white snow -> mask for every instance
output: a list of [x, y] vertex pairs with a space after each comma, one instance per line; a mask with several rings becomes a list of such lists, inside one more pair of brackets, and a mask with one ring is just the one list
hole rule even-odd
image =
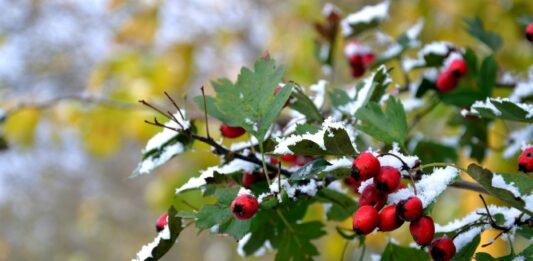
[[355, 147], [353, 143], [355, 141], [355, 137], [353, 137], [353, 130], [347, 127], [344, 122], [337, 121], [332, 117], [328, 117], [322, 124], [322, 128], [317, 132], [313, 134], [309, 133], [304, 134], [300, 135], [293, 134], [287, 137], [276, 138], [277, 144], [273, 153], [274, 154], [294, 154], [289, 148], [289, 146], [293, 145], [303, 140], [308, 140], [313, 142], [320, 146], [324, 150], [326, 149], [324, 143], [324, 134], [332, 135], [331, 130], [334, 129], [342, 129], [346, 131], [350, 137], [352, 144]]
[[414, 68], [418, 66], [422, 66], [425, 64], [423, 60], [413, 59], [406, 58], [401, 60], [401, 65], [404, 71], [408, 72], [412, 70]]
[[[441, 193], [445, 191], [448, 185], [453, 182], [455, 178], [459, 176], [459, 170], [449, 166], [445, 168], [435, 168], [432, 174], [423, 176], [422, 179], [415, 183], [417, 191], [417, 195], [423, 203], [424, 208], [431, 204]], [[396, 192], [389, 194], [388, 199], [388, 204], [394, 204], [414, 194], [414, 190], [409, 184], [408, 187], [400, 190]]]
[[351, 41], [347, 43], [344, 49], [344, 53], [346, 57], [350, 57], [354, 55], [362, 55], [372, 53], [372, 51], [368, 46], [356, 41]]
[[[390, 154], [392, 154], [400, 158], [406, 163], [409, 168], [414, 168], [414, 165], [415, 167], [417, 161], [419, 161], [419, 157], [417, 156], [411, 156], [405, 155], [400, 152], [400, 149], [398, 143], [393, 143], [393, 148], [387, 152]], [[397, 158], [393, 156], [389, 155], [385, 155], [378, 157], [381, 166], [391, 166], [401, 171], [402, 175], [409, 175], [409, 174], [406, 170], [402, 170], [403, 163]]]
[[453, 52], [452, 51], [444, 61], [443, 66], [444, 71], [445, 70], [447, 70], [453, 61], [458, 60], [464, 60], [464, 59], [461, 53], [456, 51]]
[[154, 248], [158, 246], [161, 240], [168, 240], [171, 238], [170, 234], [170, 230], [168, 225], [166, 225], [162, 231], [158, 233], [157, 237], [151, 242], [143, 246], [139, 252], [137, 253], [136, 258], [132, 259], [132, 261], [143, 261], [151, 257], [152, 257], [152, 252]]
[[476, 114], [480, 114], [479, 113], [476, 109], [477, 108], [483, 108], [488, 109], [492, 111], [494, 115], [499, 116], [501, 115], [501, 113], [492, 103], [490, 98], [487, 98], [485, 102], [481, 101], [477, 101], [471, 106], [470, 113]]
[[479, 115], [479, 112], [475, 109], [478, 108], [485, 108], [491, 110], [494, 114], [498, 116], [502, 113], [497, 109], [493, 103], [498, 103], [509, 102], [513, 103], [527, 113], [525, 118], [532, 118], [533, 116], [533, 104], [521, 103], [514, 102], [508, 98], [501, 98], [497, 97], [499, 98], [488, 98], [484, 101], [477, 101], [471, 106], [470, 113]]
[[328, 184], [327, 188], [341, 193], [347, 194], [350, 191], [342, 186], [342, 182], [340, 180], [336, 180]]
[[325, 4], [323, 8], [322, 13], [324, 17], [328, 17], [330, 15], [335, 13], [340, 14], [342, 14], [342, 11], [334, 4], [328, 2], [328, 3]]
[[406, 36], [412, 41], [416, 41], [418, 38], [424, 26], [424, 19], [422, 18], [420, 18], [415, 25], [410, 28], [406, 31]]
[[282, 202], [282, 199], [280, 191], [280, 184], [282, 190], [286, 192], [289, 198], [295, 199], [297, 192], [311, 196], [315, 196], [319, 188], [323, 186], [323, 182], [314, 180], [315, 179], [310, 179], [308, 183], [303, 185], [299, 185], [295, 184], [291, 185], [287, 179], [283, 177], [276, 177], [272, 182], [269, 188], [272, 194], [277, 194], [278, 200], [280, 202]]
[[489, 225], [485, 225], [483, 226], [477, 226], [464, 232], [460, 234], [454, 239], [453, 238], [453, 242], [456, 248], [456, 251], [460, 251], [464, 246], [473, 241], [473, 239], [483, 231], [491, 226]]
[[159, 157], [155, 158], [151, 156], [143, 160], [140, 165], [139, 170], [139, 174], [148, 174], [156, 168], [160, 166], [176, 155], [183, 153], [184, 147], [182, 143], [178, 142], [171, 145], [167, 145], [159, 155]]
[[517, 256], [513, 258], [512, 261], [526, 261], [525, 257], [523, 256]]
[[[242, 238], [238, 241], [237, 252], [241, 257], [245, 257], [246, 255], [245, 250], [244, 252], [244, 247], [246, 244], [250, 239], [252, 235], [252, 233], [248, 233]], [[267, 240], [267, 242], [266, 240], [263, 246], [262, 246], [255, 252], [252, 255], [256, 257], [262, 256], [268, 251], [272, 251], [272, 247], [270, 243], [271, 242]]]
[[253, 195], [252, 191], [244, 187], [241, 187], [237, 195], [239, 196], [244, 194], [245, 195]]
[[374, 182], [373, 178], [369, 178], [371, 179], [368, 179], [364, 181], [362, 181], [358, 189], [358, 191], [361, 195], [362, 194], [365, 188], [370, 185], [374, 183]]
[[425, 104], [425, 101], [422, 99], [412, 97], [407, 99], [401, 100], [401, 101], [406, 112], [409, 112], [421, 107], [422, 106]]
[[328, 161], [331, 165], [326, 166], [326, 168], [322, 171], [326, 172], [329, 172], [337, 169], [344, 168], [351, 168], [353, 160], [352, 158], [345, 157], [341, 157], [343, 158], [333, 159]]
[[354, 25], [362, 23], [370, 23], [373, 21], [382, 21], [386, 19], [388, 15], [389, 1], [384, 1], [384, 2], [371, 6], [366, 6], [358, 12], [350, 14], [346, 18], [342, 20], [341, 24], [343, 29], [343, 34], [346, 36], [351, 34], [352, 32], [350, 25]]
[[190, 178], [185, 184], [178, 188], [177, 188], [175, 193], [178, 194], [182, 192], [187, 190], [200, 188], [206, 184], [206, 179], [214, 177], [214, 172], [222, 174], [229, 174], [240, 171], [250, 171], [250, 172], [254, 171], [257, 166], [253, 163], [252, 163], [238, 159], [235, 159], [225, 165], [221, 166], [214, 166], [207, 169], [201, 172], [200, 176]]
[[518, 82], [514, 88], [513, 91], [509, 97], [510, 100], [514, 102], [519, 102], [525, 97], [532, 96], [533, 94], [533, 81], [528, 81], [530, 82]]
[[[177, 135], [177, 132], [173, 130], [167, 128], [163, 128], [163, 130], [152, 137], [147, 143], [146, 147], [144, 149], [144, 153], [154, 149], [158, 149], [171, 139]], [[174, 116], [182, 126], [186, 129], [190, 128], [190, 122], [187, 120], [184, 121], [178, 113], [175, 113]], [[165, 125], [172, 128], [181, 129], [181, 128], [176, 122], [172, 121], [168, 121]], [[185, 111], [182, 110], [182, 114], [186, 116]]]
[[505, 181], [501, 175], [494, 173], [491, 181], [491, 185], [496, 188], [498, 188], [506, 190], [510, 192], [517, 198], [522, 197], [522, 196], [519, 190], [515, 185], [514, 182], [509, 183], [509, 184], [505, 182]]
[[433, 42], [425, 45], [419, 52], [419, 58], [423, 59], [424, 56], [426, 56], [430, 54], [434, 54], [439, 56], [443, 56], [447, 55], [448, 51], [453, 48], [453, 44], [452, 44], [448, 42], [443, 41], [439, 42]]
[[323, 106], [326, 92], [326, 86], [328, 82], [325, 80], [319, 80], [317, 83], [310, 86], [310, 90], [314, 92], [314, 97], [313, 95], [312, 100], [315, 106], [320, 109]]

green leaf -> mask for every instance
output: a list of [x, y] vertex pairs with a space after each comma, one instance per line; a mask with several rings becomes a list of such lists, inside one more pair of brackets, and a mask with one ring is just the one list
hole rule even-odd
[[497, 72], [497, 66], [496, 61], [493, 55], [488, 55], [482, 62], [479, 76], [478, 81], [478, 86], [480, 90], [484, 96], [488, 97], [492, 96], [493, 89], [496, 82]]
[[456, 148], [452, 147], [432, 141], [428, 141], [422, 140], [417, 143], [415, 149], [413, 153], [415, 155], [419, 155], [422, 162], [456, 162], [458, 158], [457, 151], [456, 153]]
[[468, 70], [467, 71], [467, 78], [470, 77], [474, 77], [478, 75], [478, 70], [477, 57], [475, 53], [471, 48], [467, 48], [463, 56], [467, 65]]
[[278, 252], [275, 258], [276, 261], [305, 260], [312, 260], [312, 257], [320, 254], [317, 249], [311, 242], [311, 240], [319, 238], [326, 234], [322, 223], [318, 221], [309, 222], [298, 224], [295, 223], [291, 224], [292, 229], [285, 228], [280, 240]]
[[[373, 6], [366, 6], [362, 9], [357, 12], [348, 15], [342, 22], [344, 28], [343, 33], [345, 38], [356, 36], [365, 31], [377, 27], [388, 15], [389, 4], [388, 0]], [[373, 15], [367, 19], [357, 19], [362, 16], [367, 17], [369, 12]]]
[[295, 87], [291, 95], [291, 101], [289, 105], [290, 108], [295, 110], [306, 116], [308, 119], [313, 120], [317, 122], [321, 122], [324, 120], [320, 112], [311, 99], [305, 94], [301, 88]]
[[[480, 117], [493, 119], [494, 118], [504, 119], [506, 120], [524, 122], [529, 123], [533, 123], [533, 117], [527, 117], [531, 110], [533, 110], [533, 105], [527, 104], [518, 104], [510, 101], [506, 99], [495, 98], [491, 98], [484, 102], [477, 102], [473, 104], [469, 113], [469, 114], [474, 115], [479, 115]], [[487, 105], [493, 105], [497, 110], [497, 112], [487, 107]]]
[[[207, 110], [208, 114], [218, 119], [231, 126], [240, 126], [260, 141], [264, 140], [266, 133], [278, 115], [291, 94], [293, 86], [292, 84], [286, 84], [278, 93], [274, 95], [275, 89], [283, 77], [284, 69], [280, 66], [276, 66], [274, 60], [270, 59], [260, 59], [256, 61], [253, 71], [245, 67], [241, 69], [240, 73], [236, 82], [234, 83], [227, 79], [222, 79], [212, 82], [213, 87], [216, 93], [216, 97], [206, 97]], [[203, 105], [202, 97], [194, 99], [198, 105]], [[199, 108], [203, 111], [203, 106]]]
[[327, 188], [323, 188], [317, 193], [317, 197], [319, 201], [333, 204], [326, 213], [327, 220], [342, 221], [346, 219], [346, 218], [351, 217], [359, 205], [350, 197], [344, 194]]
[[427, 91], [432, 90], [436, 90], [436, 86], [435, 82], [424, 77], [423, 77], [418, 86], [417, 91], [415, 95], [415, 97], [419, 98], [423, 96]]
[[324, 134], [324, 144], [326, 148], [328, 155], [354, 155], [357, 153], [353, 147], [352, 142], [346, 130], [342, 129], [336, 129], [332, 128]]
[[[470, 164], [467, 169], [467, 173], [481, 185], [487, 192], [496, 197], [531, 216], [533, 216], [533, 212], [525, 208], [525, 203], [523, 199], [519, 197], [515, 197], [514, 194], [507, 190], [498, 188], [492, 186], [492, 180], [494, 173], [475, 164]], [[533, 178], [526, 175], [518, 174], [509, 174], [499, 173], [496, 175], [501, 175], [507, 184], [514, 183], [514, 186], [518, 188], [519, 192], [523, 195], [527, 195], [533, 191]]]
[[468, 243], [458, 252], [456, 254], [452, 259], [454, 261], [471, 260], [481, 240], [480, 235], [477, 235], [472, 241]]
[[418, 260], [416, 261], [430, 260], [429, 255], [424, 251], [413, 248], [400, 246], [393, 243], [389, 242], [381, 256], [381, 261], [401, 261]]
[[466, 130], [460, 138], [459, 143], [462, 147], [468, 147], [470, 152], [469, 156], [475, 159], [479, 162], [482, 162], [485, 156], [487, 151], [486, 144], [488, 144], [488, 127], [489, 121], [485, 119], [480, 118], [466, 119], [458, 114], [454, 114], [450, 119], [449, 124], [453, 126], [461, 126]]
[[439, 93], [442, 102], [450, 105], [454, 105], [458, 107], [464, 107], [469, 106], [477, 100], [485, 99], [487, 96], [477, 90], [473, 90], [470, 86], [464, 83], [460, 83], [458, 87], [454, 90], [448, 93]]
[[220, 205], [216, 204], [217, 205], [204, 205], [200, 210], [197, 215], [197, 219], [195, 223], [196, 227], [202, 229], [208, 229], [222, 222], [229, 220], [232, 216], [231, 209], [227, 206]]
[[517, 234], [525, 238], [525, 239], [529, 239], [533, 238], [533, 227], [529, 227], [526, 223], [526, 225], [521, 225], [523, 226], [518, 227], [517, 232]]
[[171, 206], [168, 211], [168, 224], [170, 232], [170, 239], [166, 240], [167, 239], [161, 239], [156, 247], [152, 251], [152, 257], [145, 260], [158, 260], [167, 253], [169, 249], [173, 246], [176, 240], [183, 229], [182, 222], [181, 218], [176, 216], [176, 210]]
[[406, 138], [407, 132], [407, 124], [405, 112], [402, 103], [397, 99], [392, 96], [390, 96], [386, 103], [386, 107], [384, 111], [382, 111], [380, 105], [374, 102], [371, 102], [358, 110], [355, 116], [362, 122], [361, 125], [357, 126], [361, 130], [377, 139], [389, 144], [396, 142], [403, 144]]
[[302, 135], [308, 133], [313, 134], [319, 131], [320, 131], [320, 127], [315, 125], [307, 124], [297, 124], [296, 127], [295, 133], [299, 135]]
[[231, 236], [237, 240], [239, 240], [249, 233], [250, 228], [252, 220], [250, 219], [242, 220], [234, 218], [230, 218], [227, 222], [221, 223], [218, 232], [221, 233], [227, 234]]
[[480, 18], [476, 17], [477, 18], [465, 18], [464, 20], [467, 25], [466, 31], [472, 36], [476, 38], [494, 51], [497, 51], [501, 46], [503, 42], [502, 38], [497, 34], [493, 32], [489, 32], [484, 29], [483, 24]]
[[341, 89], [336, 88], [328, 92], [328, 94], [331, 101], [333, 107], [337, 108], [348, 103], [352, 100], [346, 91]]
[[321, 171], [329, 165], [331, 165], [329, 162], [323, 159], [318, 159], [310, 162], [309, 162], [292, 174], [290, 177], [291, 180], [305, 180], [310, 178], [321, 172]]

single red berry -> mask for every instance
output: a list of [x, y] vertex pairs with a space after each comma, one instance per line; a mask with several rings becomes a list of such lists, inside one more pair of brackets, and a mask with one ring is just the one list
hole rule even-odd
[[235, 218], [240, 219], [248, 219], [254, 216], [254, 214], [258, 211], [259, 205], [258, 201], [257, 200], [253, 195], [247, 194], [242, 194], [238, 196], [232, 201], [231, 208], [231, 209]]
[[375, 59], [375, 54], [372, 52], [370, 52], [363, 55], [362, 58], [363, 65], [367, 68], [372, 64]]
[[353, 220], [353, 229], [357, 234], [362, 235], [366, 235], [370, 233], [378, 226], [379, 222], [379, 216], [378, 211], [374, 208], [370, 206], [362, 206], [354, 213]]
[[281, 155], [280, 157], [282, 161], [288, 163], [292, 163], [296, 162], [298, 156], [297, 155], [289, 154], [284, 154], [286, 155]]
[[387, 195], [378, 189], [375, 184], [371, 184], [367, 186], [366, 186], [362, 192], [359, 198], [359, 205], [362, 206], [371, 206], [377, 209], [378, 210], [382, 208], [386, 203], [387, 199]]
[[454, 76], [453, 72], [448, 70], [443, 72], [438, 76], [436, 84], [437, 89], [444, 93], [451, 91], [457, 87], [459, 80], [458, 78]]
[[366, 70], [364, 67], [360, 66], [356, 66], [351, 68], [351, 73], [352, 77], [357, 78], [363, 76]]
[[395, 205], [390, 205], [381, 210], [379, 219], [379, 223], [378, 227], [380, 231], [385, 231], [383, 232], [392, 231], [400, 227], [404, 222], [404, 221], [398, 218], [397, 214], [397, 210]]
[[453, 75], [453, 76], [457, 78], [461, 78], [465, 76], [467, 72], [467, 66], [466, 62], [462, 59], [454, 59], [450, 64], [448, 68], [448, 72], [449, 70]]
[[260, 174], [258, 173], [245, 171], [244, 170], [242, 179], [243, 185], [244, 187], [249, 188], [257, 181], [260, 179]]
[[446, 236], [442, 236], [444, 237], [438, 238], [433, 240], [430, 246], [429, 252], [434, 261], [447, 261], [454, 257], [454, 256], [456, 252], [456, 248], [452, 240]]
[[413, 221], [419, 218], [423, 215], [423, 207], [422, 202], [419, 198], [415, 196], [412, 196], [408, 198], [397, 203], [396, 207], [396, 211], [398, 215], [398, 217], [405, 221]]
[[220, 129], [220, 131], [223, 137], [230, 138], [235, 138], [239, 137], [245, 133], [246, 131], [244, 128], [240, 127], [234, 127], [223, 124], [221, 124]]
[[344, 183], [349, 186], [353, 193], [358, 194], [359, 194], [358, 190], [362, 182], [363, 181], [359, 181], [352, 177], [348, 177], [344, 179]]
[[372, 153], [368, 152], [363, 152], [353, 161], [352, 166], [352, 176], [357, 180], [366, 180], [370, 178], [374, 177], [379, 173], [380, 169], [380, 162]]
[[401, 175], [399, 171], [395, 168], [390, 166], [383, 166], [385, 167], [381, 167], [379, 172], [374, 179], [374, 183], [376, 184], [377, 189], [385, 193], [390, 193], [398, 189], [401, 183]]
[[518, 159], [518, 163], [519, 167], [518, 166], [519, 171], [521, 171], [525, 173], [532, 172], [533, 172], [533, 147], [529, 147], [522, 152]]
[[526, 28], [525, 34], [526, 32], [526, 38], [531, 42], [533, 42], [533, 23], [530, 23]]
[[159, 217], [156, 222], [156, 231], [159, 232], [163, 230], [164, 228], [168, 223], [168, 213], [165, 213]]
[[434, 227], [434, 223], [431, 217], [427, 216], [423, 216], [418, 219], [410, 223], [410, 232], [414, 240], [417, 244], [422, 246], [429, 245], [433, 238], [435, 229]]

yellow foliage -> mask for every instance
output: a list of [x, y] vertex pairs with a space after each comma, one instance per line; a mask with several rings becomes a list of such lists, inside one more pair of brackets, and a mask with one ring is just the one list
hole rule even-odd
[[35, 129], [39, 121], [40, 115], [39, 111], [34, 109], [25, 109], [18, 112], [9, 116], [4, 124], [4, 130], [6, 137], [10, 142], [14, 142], [21, 145], [28, 146], [32, 144], [34, 140], [34, 135]]

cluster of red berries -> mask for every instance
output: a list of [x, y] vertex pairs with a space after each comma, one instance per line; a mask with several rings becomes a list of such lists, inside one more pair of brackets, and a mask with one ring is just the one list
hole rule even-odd
[[409, 227], [411, 235], [416, 243], [422, 246], [426, 246], [431, 244], [430, 253], [434, 260], [448, 260], [455, 255], [456, 250], [452, 240], [446, 237], [438, 238], [433, 240], [435, 230], [433, 221], [431, 217], [423, 215], [423, 205], [421, 200], [416, 196], [412, 196], [395, 204], [384, 207], [387, 201], [388, 194], [394, 192], [400, 187], [401, 179], [401, 174], [396, 168], [388, 166], [381, 166], [378, 159], [371, 153], [365, 152], [357, 157], [353, 162], [352, 167], [352, 178], [356, 181], [361, 182], [373, 178], [373, 183], [366, 186], [363, 190], [359, 198], [359, 209], [353, 214], [353, 230], [360, 235], [366, 235], [372, 232], [377, 228], [381, 231], [386, 232], [395, 230], [402, 226], [405, 221], [411, 222]]
[[457, 58], [452, 60], [448, 67], [443, 71], [439, 74], [436, 82], [436, 86], [441, 92], [445, 93], [450, 91], [456, 88], [460, 80], [466, 75], [467, 71], [467, 65], [465, 61], [461, 58]]
[[524, 173], [533, 172], [533, 147], [529, 147], [524, 150], [521, 154], [518, 159], [518, 170], [524, 172]]
[[356, 40], [352, 40], [347, 43], [344, 49], [344, 53], [349, 63], [351, 69], [351, 73], [354, 78], [361, 77], [373, 62], [375, 58], [375, 55], [369, 47], [362, 44]]

